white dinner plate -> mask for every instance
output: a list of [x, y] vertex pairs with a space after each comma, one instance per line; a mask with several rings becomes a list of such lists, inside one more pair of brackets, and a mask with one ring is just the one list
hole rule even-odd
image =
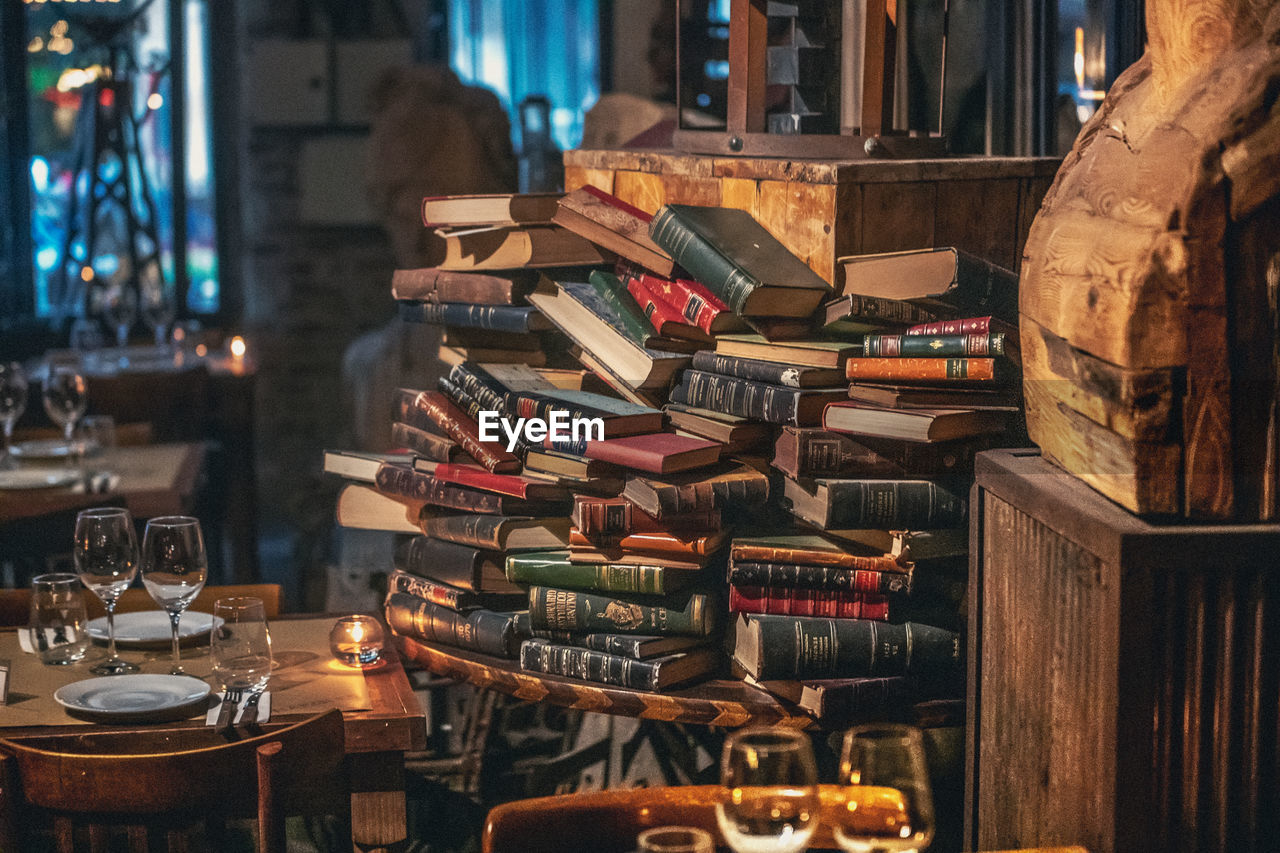
[[211, 688], [206, 682], [192, 677], [157, 674], [126, 674], [87, 679], [63, 686], [54, 693], [54, 699], [71, 714], [108, 722], [158, 722], [182, 719], [206, 709]]
[[11, 452], [14, 458], [25, 460], [45, 460], [64, 459], [71, 456], [86, 454], [90, 453], [97, 449], [96, 442], [90, 442], [79, 440], [69, 442], [62, 438], [36, 439], [16, 443], [11, 446]]
[[[115, 636], [117, 644], [123, 647], [146, 648], [164, 648], [171, 643], [171, 628], [168, 614], [160, 609], [116, 614], [115, 619]], [[183, 613], [179, 626], [179, 643], [188, 643], [208, 637], [215, 618], [209, 613], [189, 611]], [[106, 616], [88, 621], [87, 633], [94, 640], [105, 643], [108, 637]]]
[[18, 468], [7, 470], [0, 470], [0, 489], [16, 490], [53, 488], [71, 485], [79, 480], [80, 472], [74, 470], [30, 468]]

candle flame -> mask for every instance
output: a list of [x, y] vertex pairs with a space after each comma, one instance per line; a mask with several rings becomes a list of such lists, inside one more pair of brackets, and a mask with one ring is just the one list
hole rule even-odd
[[240, 336], [235, 336], [231, 339], [229, 348], [232, 356], [238, 359], [244, 357], [247, 350], [247, 346], [245, 340]]

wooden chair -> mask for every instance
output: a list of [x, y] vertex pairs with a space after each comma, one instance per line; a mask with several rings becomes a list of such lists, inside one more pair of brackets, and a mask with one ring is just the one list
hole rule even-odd
[[[668, 825], [697, 826], [710, 832], [720, 847], [726, 844], [718, 829], [714, 806], [721, 796], [720, 786], [674, 786], [568, 794], [522, 800], [499, 805], [489, 812], [482, 838], [482, 853], [623, 853], [634, 850], [637, 835], [648, 827]], [[838, 849], [830, 829], [834, 822], [828, 818], [845, 805], [840, 786], [821, 785], [822, 819], [811, 843], [811, 849]], [[1089, 853], [1080, 846], [1030, 849], [1021, 853]]]
[[288, 814], [339, 814], [349, 822], [349, 799], [343, 766], [344, 736], [342, 713], [335, 709], [265, 734], [229, 743], [211, 728], [183, 731], [185, 749], [172, 750], [174, 731], [98, 732], [79, 736], [69, 745], [66, 735], [0, 740], [0, 850], [11, 851], [30, 849], [32, 826], [52, 824], [54, 840], [60, 853], [72, 853], [80, 837], [88, 837], [90, 850], [105, 850], [113, 837], [127, 836], [130, 851], [147, 851], [153, 833], [164, 833], [170, 851], [189, 849], [187, 842], [201, 839], [195, 831], [203, 821], [208, 850], [224, 850], [221, 829], [225, 819], [256, 816], [258, 853], [285, 853], [284, 817]]
[[[278, 584], [248, 584], [238, 585], [205, 586], [188, 608], [192, 611], [211, 613], [215, 601], [219, 598], [235, 596], [251, 596], [263, 599], [266, 618], [270, 620], [278, 617], [281, 611], [282, 587]], [[0, 590], [0, 628], [28, 625], [31, 595], [31, 589], [26, 587]], [[124, 591], [117, 604], [117, 613], [134, 612], [157, 609], [158, 607], [144, 588], [134, 587]], [[101, 601], [91, 592], [85, 591], [86, 610], [90, 619], [96, 618], [105, 614]]]

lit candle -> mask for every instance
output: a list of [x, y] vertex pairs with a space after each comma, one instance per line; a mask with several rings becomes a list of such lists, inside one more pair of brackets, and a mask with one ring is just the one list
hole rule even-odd
[[333, 655], [341, 664], [357, 668], [368, 668], [380, 664], [384, 640], [384, 633], [380, 624], [375, 618], [365, 615], [353, 615], [341, 618], [335, 624], [330, 634], [330, 648]]
[[247, 346], [243, 337], [237, 335], [230, 340], [229, 349], [231, 356], [238, 361], [243, 360], [246, 354]]

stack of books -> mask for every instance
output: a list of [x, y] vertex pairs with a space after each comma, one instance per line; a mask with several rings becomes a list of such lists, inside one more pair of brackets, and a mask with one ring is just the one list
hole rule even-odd
[[[402, 389], [391, 417], [396, 455], [327, 453], [325, 467], [349, 480], [338, 501], [340, 524], [386, 530], [404, 537], [388, 575], [387, 619], [396, 633], [514, 660], [525, 670], [657, 692], [728, 671], [820, 716], [899, 716], [914, 702], [958, 694], [968, 485], [975, 451], [997, 444], [1017, 423], [1015, 285], [1011, 275], [951, 248], [846, 258], [838, 293], [744, 211], [671, 204], [650, 216], [591, 186], [567, 194], [426, 199], [423, 217], [449, 245], [439, 269], [398, 272], [393, 289], [406, 317], [444, 324], [451, 370], [435, 389]], [[555, 431], [556, 421], [599, 425], [579, 432]], [[548, 368], [548, 352], [568, 360]]]

